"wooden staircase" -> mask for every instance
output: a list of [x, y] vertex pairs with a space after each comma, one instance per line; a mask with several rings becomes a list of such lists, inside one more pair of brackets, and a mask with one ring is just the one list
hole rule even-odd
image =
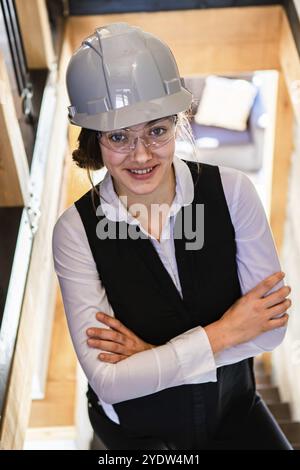
[[300, 450], [300, 422], [296, 422], [292, 420], [290, 407], [289, 403], [281, 401], [279, 390], [280, 389], [272, 384], [271, 376], [266, 372], [262, 361], [256, 360], [255, 363], [255, 373], [257, 388], [260, 395], [261, 395], [272, 414], [275, 418], [284, 433], [294, 449], [295, 450]]

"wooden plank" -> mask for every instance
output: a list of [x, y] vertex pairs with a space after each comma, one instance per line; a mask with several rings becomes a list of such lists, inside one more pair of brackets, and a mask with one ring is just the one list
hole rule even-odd
[[284, 14], [282, 20], [282, 25], [279, 48], [279, 58], [281, 69], [279, 80], [276, 119], [276, 129], [275, 133], [272, 196], [271, 213], [271, 223], [277, 247], [281, 250], [284, 232], [284, 224], [286, 216], [286, 210], [288, 191], [288, 182], [291, 160], [291, 156], [293, 149], [293, 132], [294, 116], [300, 124], [300, 62], [298, 54], [286, 15]]
[[[276, 117], [274, 137], [273, 164], [271, 206], [270, 222], [277, 249], [280, 253], [283, 243], [288, 195], [289, 173], [290, 173], [291, 157], [293, 149], [293, 134], [294, 116], [299, 123], [300, 121], [300, 111], [299, 107], [300, 99], [300, 65], [298, 53], [296, 47], [286, 14], [283, 11], [278, 52], [279, 66], [279, 71], [278, 88], [275, 117]], [[264, 353], [263, 359], [266, 368], [271, 374], [272, 366], [271, 353]]]
[[61, 426], [74, 426], [74, 421], [76, 378], [76, 356], [72, 345], [66, 320], [60, 291], [57, 289], [56, 308], [53, 328], [51, 350], [48, 373], [45, 399], [41, 400], [35, 400], [32, 402], [31, 413], [29, 423], [30, 428], [40, 427]]
[[75, 428], [72, 426], [66, 426], [62, 427], [60, 426], [56, 427], [53, 426], [49, 427], [44, 427], [28, 429], [26, 435], [26, 439], [34, 443], [36, 441], [57, 441], [61, 440], [65, 441], [67, 440], [71, 440], [75, 441], [76, 435]]
[[128, 22], [154, 34], [166, 41], [190, 43], [211, 44], [247, 42], [276, 42], [278, 29], [280, 28], [282, 9], [279, 5], [275, 6], [240, 8], [203, 9], [172, 11], [165, 11], [141, 13], [116, 14], [85, 16], [73, 16], [68, 19], [71, 35], [70, 39], [73, 47], [79, 47], [82, 37], [88, 36], [97, 27], [116, 21]]
[[299, 56], [286, 15], [283, 15], [282, 28], [279, 49], [279, 56], [280, 64], [284, 77], [290, 102], [293, 108], [298, 124], [300, 124], [300, 63]]
[[277, 48], [276, 43], [270, 42], [266, 43], [250, 43], [242, 45], [240, 44], [224, 44], [223, 46], [211, 44], [196, 48], [202, 52], [200, 53], [191, 55], [186, 52], [193, 46], [178, 45], [172, 49], [176, 56], [180, 72], [182, 76], [188, 75], [211, 74], [237, 74], [254, 70], [278, 69], [278, 57], [276, 51]]
[[20, 206], [24, 206], [27, 201], [28, 193], [27, 189], [29, 176], [28, 164], [24, 145], [16, 113], [8, 75], [3, 56], [0, 51], [0, 144], [1, 148], [0, 157], [0, 206], [7, 207]]
[[262, 69], [278, 68], [278, 53], [277, 53], [281, 20], [283, 9], [279, 6], [268, 6], [266, 7], [259, 7], [212, 9], [207, 9], [145, 13], [116, 14], [75, 17], [69, 19], [73, 49], [79, 47], [83, 38], [91, 34], [98, 27], [114, 21], [123, 21], [138, 26], [158, 36], [170, 46], [177, 60], [181, 75], [205, 73], [213, 73], [238, 72]]
[[52, 40], [46, 4], [45, 0], [16, 0], [15, 2], [18, 19], [20, 26], [28, 68], [50, 68], [54, 61], [55, 57]]
[[293, 146], [293, 121], [294, 117], [293, 110], [284, 75], [281, 71], [279, 75], [277, 104], [274, 143], [273, 169], [272, 182], [272, 189], [271, 210], [270, 221], [276, 245], [280, 253], [282, 245], [284, 233], [284, 226], [286, 215], [286, 211], [288, 192], [288, 182]]
[[[31, 413], [28, 428], [29, 429], [44, 427], [75, 426], [75, 419], [74, 415], [75, 411], [75, 402], [76, 382], [74, 378], [74, 381], [62, 379], [57, 381], [47, 381], [47, 388], [45, 400], [35, 400], [32, 405]], [[76, 365], [75, 360], [74, 363]]]
[[47, 304], [48, 289], [52, 290], [56, 287], [53, 266], [51, 244], [52, 232], [57, 216], [57, 210], [60, 198], [61, 177], [62, 173], [66, 135], [67, 117], [66, 108], [68, 104], [65, 87], [65, 71], [71, 52], [67, 38], [65, 39], [63, 47], [59, 69], [58, 84], [58, 95], [48, 159], [47, 164], [39, 228], [35, 236], [23, 304], [14, 357], [4, 412], [1, 422], [0, 447], [4, 449], [22, 449], [29, 418], [31, 403], [31, 394], [32, 380], [35, 363], [35, 357], [37, 353], [33, 328], [39, 321], [40, 308]]

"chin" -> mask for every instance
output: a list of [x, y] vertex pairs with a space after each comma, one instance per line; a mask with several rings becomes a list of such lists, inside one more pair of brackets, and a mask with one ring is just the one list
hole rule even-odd
[[152, 193], [157, 189], [156, 187], [146, 188], [141, 188], [139, 189], [135, 187], [131, 188], [129, 188], [132, 193], [138, 195], [147, 195]]

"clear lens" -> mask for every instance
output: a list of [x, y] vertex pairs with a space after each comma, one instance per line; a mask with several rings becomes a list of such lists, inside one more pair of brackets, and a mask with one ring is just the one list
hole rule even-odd
[[175, 131], [176, 116], [172, 116], [158, 120], [151, 124], [146, 125], [141, 135], [138, 134], [130, 129], [123, 129], [106, 132], [100, 132], [99, 139], [102, 144], [113, 151], [121, 153], [127, 153], [135, 149], [138, 138], [141, 139], [145, 147], [158, 148], [163, 145], [164, 145], [174, 137]]

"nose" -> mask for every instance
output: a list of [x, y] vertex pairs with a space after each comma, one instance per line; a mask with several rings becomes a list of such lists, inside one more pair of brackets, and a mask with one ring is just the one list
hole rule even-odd
[[143, 140], [139, 137], [137, 137], [135, 143], [135, 147], [133, 151], [132, 149], [132, 155], [135, 161], [141, 163], [143, 163], [147, 161], [152, 158], [151, 154], [151, 150], [144, 145]]

